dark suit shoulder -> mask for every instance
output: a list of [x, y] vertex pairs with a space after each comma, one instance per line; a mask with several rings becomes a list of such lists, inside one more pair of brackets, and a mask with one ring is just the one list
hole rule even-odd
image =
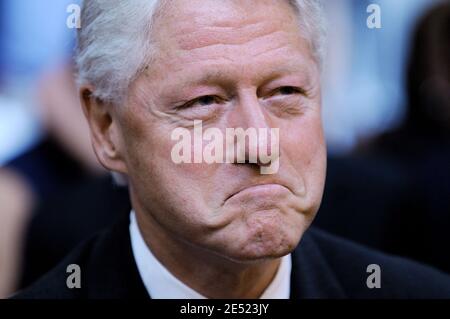
[[[80, 245], [52, 270], [31, 286], [13, 297], [19, 299], [143, 299], [149, 297], [141, 279], [134, 260], [129, 233], [129, 221], [127, 216], [111, 227], [98, 233], [90, 239]], [[67, 278], [72, 274], [67, 272], [67, 267], [72, 264], [80, 266], [81, 282], [81, 287], [69, 289], [67, 285]]]
[[89, 240], [80, 245], [75, 249], [54, 268], [34, 283], [29, 287], [21, 291], [12, 298], [17, 299], [77, 299], [82, 298], [86, 290], [82, 287], [81, 289], [75, 288], [70, 289], [67, 285], [67, 278], [71, 275], [71, 271], [68, 271], [68, 266], [74, 264], [79, 266], [81, 278], [83, 278], [83, 270], [88, 262], [95, 242], [95, 237]]
[[[385, 254], [350, 241], [327, 233], [318, 229], [310, 228], [309, 235], [319, 249], [325, 261], [332, 270], [346, 295], [351, 298], [450, 298], [450, 276], [431, 267], [403, 258]], [[369, 289], [367, 285], [367, 278], [374, 273], [374, 268], [368, 268], [371, 264], [380, 269], [380, 288]]]

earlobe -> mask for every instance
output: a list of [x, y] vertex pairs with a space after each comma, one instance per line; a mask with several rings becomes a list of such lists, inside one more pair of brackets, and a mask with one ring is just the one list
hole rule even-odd
[[106, 169], [122, 173], [126, 173], [126, 167], [121, 155], [120, 139], [117, 130], [117, 121], [114, 120], [113, 108], [114, 106], [109, 103], [104, 102], [97, 98], [92, 94], [93, 88], [89, 86], [80, 88], [80, 96], [82, 107], [90, 129], [93, 148], [96, 155], [99, 161]]

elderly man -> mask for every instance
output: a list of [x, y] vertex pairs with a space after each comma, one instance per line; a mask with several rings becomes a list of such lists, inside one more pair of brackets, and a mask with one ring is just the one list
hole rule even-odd
[[[320, 65], [323, 53], [323, 23], [318, 0], [185, 0], [151, 1], [86, 0], [82, 12], [77, 55], [81, 100], [90, 127], [95, 153], [104, 167], [126, 178], [133, 208], [128, 218], [83, 244], [56, 268], [17, 297], [31, 298], [231, 298], [450, 297], [450, 278], [432, 269], [397, 258], [389, 257], [309, 228], [321, 202], [326, 170], [326, 150], [321, 121]], [[218, 139], [229, 128], [277, 133], [252, 138], [252, 134], [226, 141]], [[192, 148], [174, 149], [181, 137], [193, 133]], [[198, 123], [215, 134], [197, 136]], [[184, 161], [172, 156], [181, 155], [192, 155], [193, 161]], [[213, 161], [198, 155], [202, 155], [211, 154]]]

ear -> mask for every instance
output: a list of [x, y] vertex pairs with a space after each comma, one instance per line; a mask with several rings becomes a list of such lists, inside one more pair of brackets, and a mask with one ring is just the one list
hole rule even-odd
[[89, 86], [84, 86], [80, 88], [80, 98], [84, 114], [88, 122], [91, 134], [91, 138], [94, 150], [98, 160], [106, 169], [126, 174], [127, 170], [123, 156], [123, 145], [119, 129], [117, 115], [114, 111], [115, 106], [110, 103], [106, 103], [93, 96], [93, 87]]

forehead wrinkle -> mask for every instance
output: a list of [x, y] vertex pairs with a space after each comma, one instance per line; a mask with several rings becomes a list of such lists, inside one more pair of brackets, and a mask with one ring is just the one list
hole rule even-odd
[[[284, 44], [278, 44], [273, 41], [271, 47], [265, 48], [259, 52], [249, 54], [242, 49], [243, 52], [239, 54], [226, 54], [226, 52], [235, 49], [233, 48], [230, 49], [225, 46], [220, 50], [213, 50], [208, 52], [207, 56], [202, 55], [202, 50], [195, 50], [195, 52], [191, 52], [181, 51], [171, 57], [172, 59], [172, 63], [164, 63], [164, 68], [152, 68], [150, 67], [143, 73], [150, 76], [156, 72], [173, 73], [181, 73], [191, 66], [195, 69], [198, 69], [198, 63], [202, 63], [204, 67], [209, 69], [214, 68], [219, 68], [223, 65], [227, 65], [242, 70], [242, 68], [253, 64], [261, 65], [257, 60], [261, 55], [268, 54], [274, 54], [284, 50], [289, 51], [293, 49]], [[209, 74], [202, 77], [201, 82], [205, 82], [214, 77], [219, 77], [223, 71], [210, 71]], [[294, 53], [286, 52], [286, 56], [293, 57], [298, 56]], [[193, 73], [193, 72], [189, 70], [188, 73], [191, 78]], [[175, 63], [174, 59], [178, 60]], [[301, 55], [297, 58], [300, 59]]]
[[[172, 57], [172, 63], [163, 63], [164, 66], [156, 69], [149, 68], [146, 73], [151, 78], [151, 82], [157, 81], [161, 83], [162, 78], [158, 77], [155, 78], [151, 75], [162, 74], [166, 74], [163, 78], [170, 79], [173, 85], [205, 85], [231, 83], [235, 81], [237, 77], [242, 78], [242, 73], [247, 73], [247, 77], [250, 81], [252, 70], [256, 68], [258, 74], [258, 78], [273, 78], [287, 74], [297, 73], [299, 72], [309, 74], [311, 70], [308, 66], [306, 62], [307, 57], [302, 54], [303, 48], [296, 49], [291, 53], [292, 48], [286, 45], [280, 45], [272, 41], [273, 49], [266, 50], [251, 55], [247, 54], [234, 54], [228, 55], [224, 53], [228, 50], [211, 50], [205, 57], [200, 50], [193, 52], [180, 51]], [[270, 60], [270, 62], [259, 61], [259, 57], [264, 54], [274, 54], [278, 57]], [[283, 49], [287, 51], [281, 55], [277, 53]], [[261, 72], [261, 69], [267, 70], [267, 72]]]
[[[283, 62], [282, 63], [276, 62], [272, 65], [265, 68], [266, 72], [254, 71], [250, 70], [256, 67], [261, 71], [261, 67], [244, 65], [240, 66], [229, 66], [224, 68], [219, 65], [211, 66], [204, 72], [192, 72], [187, 69], [181, 69], [175, 74], [173, 76], [177, 81], [172, 83], [176, 86], [181, 84], [185, 87], [201, 85], [227, 85], [232, 86], [237, 85], [236, 78], [256, 84], [261, 82], [265, 82], [273, 80], [284, 75], [291, 75], [296, 74], [300, 75], [302, 79], [308, 79], [311, 77], [310, 70], [306, 65], [298, 60]], [[242, 73], [246, 73], [246, 78], [242, 78]]]
[[[179, 10], [172, 10], [170, 16], [166, 16], [170, 21], [164, 21], [169, 25], [179, 27], [179, 32], [172, 35], [182, 35], [187, 34], [199, 27], [204, 28], [211, 28], [227, 30], [247, 28], [251, 27], [254, 29], [261, 29], [261, 25], [265, 23], [266, 18], [263, 9], [257, 12], [252, 7], [252, 15], [244, 14], [245, 9], [241, 8], [236, 8], [236, 4], [227, 5], [225, 0], [215, 0], [210, 2], [214, 5], [207, 5], [208, 1], [200, 0], [201, 5], [193, 4], [188, 7], [184, 6]], [[237, 6], [243, 5], [243, 0], [238, 0]], [[218, 7], [215, 1], [220, 2]], [[263, 1], [258, 0], [259, 4]], [[189, 0], [190, 3], [195, 1]], [[222, 5], [226, 6], [225, 10]], [[262, 11], [264, 15], [260, 15]]]
[[[182, 57], [177, 64], [182, 65], [175, 71], [185, 71], [187, 66], [191, 66], [195, 69], [198, 69], [198, 64], [200, 61], [209, 74], [201, 79], [205, 82], [213, 78], [219, 78], [223, 77], [223, 73], [243, 72], [243, 70], [248, 70], [254, 68], [258, 70], [266, 69], [271, 73], [284, 74], [299, 70], [302, 70], [308, 73], [310, 70], [307, 63], [307, 59], [314, 59], [310, 56], [306, 56], [300, 52], [310, 52], [305, 48], [300, 48], [292, 47], [288, 44], [281, 44], [271, 41], [269, 48], [264, 48], [258, 52], [253, 53], [254, 50], [246, 52], [245, 50], [239, 54], [226, 54], [228, 48], [224, 47], [223, 50], [212, 51], [208, 52], [207, 57], [203, 57], [200, 51], [193, 53], [189, 53], [186, 57]], [[262, 56], [267, 54], [274, 57], [266, 60]], [[192, 77], [193, 72], [189, 70], [186, 72]], [[219, 71], [210, 71], [215, 68]], [[212, 62], [205, 64], [208, 61]]]
[[240, 19], [235, 17], [234, 20], [213, 20], [207, 19], [206, 23], [201, 21], [198, 17], [194, 23], [191, 21], [177, 21], [178, 32], [174, 32], [173, 36], [185, 35], [191, 33], [196, 29], [201, 28], [201, 30], [224, 31], [224, 32], [229, 31], [247, 28], [250, 28], [254, 30], [260, 30], [264, 28], [265, 21], [261, 21], [260, 18], [256, 18], [246, 17], [244, 19]]
[[[258, 59], [268, 55], [279, 56], [285, 56], [287, 59], [296, 54], [298, 50], [303, 51], [304, 49], [301, 44], [297, 44], [292, 35], [288, 34], [284, 35], [286, 32], [281, 30], [270, 34], [265, 35], [259, 38], [254, 38], [244, 44], [214, 44], [200, 48], [188, 50], [175, 50], [171, 56], [173, 60], [172, 67], [179, 65], [185, 66], [190, 65], [194, 65], [200, 62], [214, 64], [230, 63], [238, 67], [259, 63]], [[164, 55], [167, 59], [168, 54]]]
[[[184, 50], [192, 50], [217, 44], [236, 45], [240, 45], [251, 42], [259, 38], [263, 38], [279, 31], [274, 26], [265, 26], [267, 27], [253, 28], [250, 30], [240, 30], [243, 28], [226, 28], [226, 29], [219, 27], [203, 27], [192, 32], [185, 32], [174, 37], [175, 40], [179, 49]], [[258, 23], [258, 25], [262, 25], [264, 23]]]
[[248, 14], [241, 12], [233, 5], [231, 10], [237, 12], [222, 16], [223, 12], [219, 11], [217, 16], [214, 16], [213, 12], [204, 12], [197, 9], [189, 9], [183, 8], [184, 11], [171, 15], [166, 21], [162, 21], [161, 26], [164, 30], [162, 40], [167, 40], [182, 50], [188, 50], [205, 47], [214, 44], [227, 44], [234, 45], [243, 44], [252, 40], [278, 31], [285, 30], [292, 26], [297, 29], [295, 13], [291, 12], [280, 17], [278, 14], [276, 19], [268, 19], [266, 12], [259, 11]]

